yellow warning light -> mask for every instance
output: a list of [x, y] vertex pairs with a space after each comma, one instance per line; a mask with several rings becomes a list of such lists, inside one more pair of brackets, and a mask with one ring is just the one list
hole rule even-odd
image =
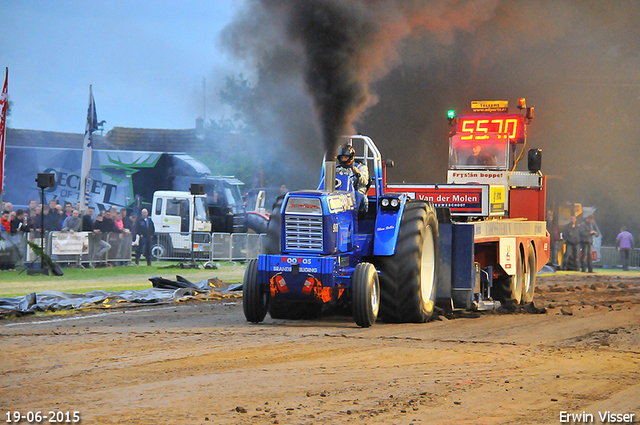
[[517, 108], [520, 109], [522, 109], [521, 110], [526, 108], [526, 102], [525, 98], [520, 98], [518, 99]]

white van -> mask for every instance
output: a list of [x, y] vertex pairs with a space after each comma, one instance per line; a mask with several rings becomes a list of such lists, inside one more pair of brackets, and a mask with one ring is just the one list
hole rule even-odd
[[154, 223], [158, 242], [152, 247], [152, 254], [157, 258], [168, 258], [181, 257], [191, 251], [191, 232], [194, 232], [194, 239], [193, 252], [200, 252], [208, 251], [210, 247], [210, 236], [211, 224], [207, 216], [206, 195], [194, 195], [186, 191], [155, 191], [153, 200], [151, 217]]

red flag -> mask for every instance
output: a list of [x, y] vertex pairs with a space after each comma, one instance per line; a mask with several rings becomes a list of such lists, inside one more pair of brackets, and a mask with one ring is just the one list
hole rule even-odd
[[8, 109], [8, 66], [6, 70], [5, 80], [1, 96], [0, 97], [0, 193], [4, 187], [4, 178], [5, 150], [5, 145], [6, 123], [6, 117]]

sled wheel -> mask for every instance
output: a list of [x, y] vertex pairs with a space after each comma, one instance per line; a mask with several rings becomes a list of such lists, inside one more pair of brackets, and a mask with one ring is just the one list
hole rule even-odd
[[401, 220], [395, 254], [387, 257], [378, 257], [378, 267], [381, 272], [380, 277], [380, 317], [386, 322], [409, 322], [420, 323], [428, 321], [433, 313], [437, 291], [437, 271], [439, 238], [437, 217], [433, 205], [429, 202], [409, 200], [405, 206], [403, 215]]
[[258, 323], [263, 321], [267, 313], [270, 294], [262, 289], [258, 281], [258, 260], [252, 258], [249, 262], [244, 274], [243, 287], [243, 309], [247, 321], [254, 323]]
[[380, 303], [379, 295], [380, 291], [379, 279], [375, 267], [370, 263], [361, 263], [357, 265], [351, 278], [353, 315], [356, 323], [359, 327], [370, 327], [375, 323], [378, 314]]
[[494, 283], [494, 298], [500, 301], [501, 303], [506, 304], [510, 302], [517, 304], [521, 303], [525, 276], [525, 264], [523, 260], [523, 254], [520, 249], [517, 249], [516, 268], [516, 274], [511, 276], [511, 275], [498, 279]]
[[522, 292], [522, 297], [521, 302], [524, 304], [533, 302], [536, 280], [536, 272], [537, 266], [536, 253], [533, 244], [530, 243], [528, 249], [528, 254], [526, 264], [526, 271], [524, 274], [524, 278]]

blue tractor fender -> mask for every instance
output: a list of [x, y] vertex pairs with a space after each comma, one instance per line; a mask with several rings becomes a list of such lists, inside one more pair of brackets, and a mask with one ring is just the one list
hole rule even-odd
[[[407, 194], [393, 193], [387, 193], [380, 198], [380, 202], [377, 206], [378, 210], [374, 229], [373, 250], [373, 255], [378, 256], [391, 256], [395, 253], [399, 232], [401, 219], [408, 199]], [[394, 200], [398, 200], [398, 205], [394, 206]]]

